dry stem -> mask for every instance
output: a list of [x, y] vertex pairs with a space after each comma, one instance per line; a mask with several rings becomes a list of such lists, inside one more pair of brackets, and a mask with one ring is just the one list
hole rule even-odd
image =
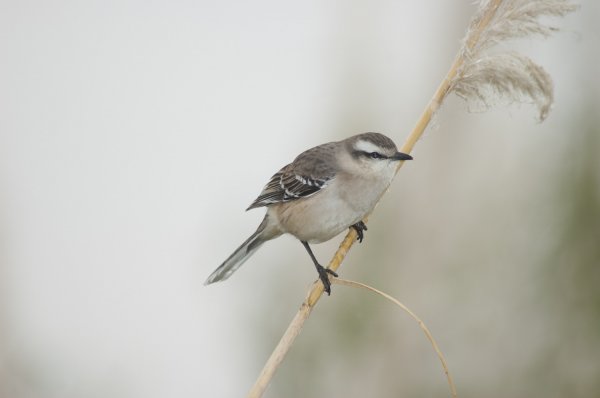
[[395, 304], [409, 314], [418, 324], [423, 331], [430, 342], [440, 361], [447, 379], [448, 384], [451, 392], [452, 397], [457, 398], [457, 393], [455, 385], [451, 376], [444, 356], [428, 328], [422, 320], [412, 311], [398, 300], [384, 292], [365, 284], [358, 282], [340, 278], [336, 278], [331, 281], [336, 284], [359, 288], [363, 288], [380, 295]]
[[[563, 15], [576, 9], [568, 0], [556, 0], [550, 5], [541, 2], [535, 3], [540, 7], [536, 14], [527, 14], [525, 20], [529, 25], [516, 33], [505, 32], [501, 29], [492, 34], [487, 31], [494, 22], [500, 7], [502, 12], [517, 4], [522, 7], [523, 4], [514, 0], [486, 0], [474, 18], [464, 42], [448, 72], [420, 117], [415, 126], [399, 150], [405, 153], [410, 153], [446, 97], [458, 84], [464, 83], [459, 89], [459, 94], [461, 87], [463, 93], [469, 93], [469, 86], [460, 79], [463, 75], [464, 67], [472, 64], [475, 55], [483, 57], [482, 50], [492, 45], [500, 39], [508, 37], [521, 36], [528, 32], [533, 33], [551, 31], [533, 23], [535, 16], [544, 15]], [[306, 298], [275, 349], [265, 365], [259, 377], [247, 396], [254, 398], [261, 397], [271, 380], [276, 370], [300, 332], [304, 323], [323, 293], [323, 284], [317, 280], [312, 286]], [[357, 238], [355, 230], [351, 228], [329, 264], [330, 269], [337, 271], [345, 257]], [[517, 86], [517, 91], [522, 91], [532, 97], [536, 96], [536, 85], [522, 88], [517, 83], [509, 83]], [[542, 82], [542, 96], [547, 94], [546, 89], [552, 90], [551, 82]], [[551, 94], [547, 103], [542, 103], [541, 116], [543, 118], [551, 102]], [[500, 91], [511, 91], [510, 86], [497, 85]], [[475, 96], [482, 94], [475, 89]], [[398, 171], [404, 162], [399, 162]]]
[[[306, 298], [273, 352], [266, 363], [260, 375], [248, 395], [249, 398], [261, 398], [275, 372], [303, 327], [304, 323], [309, 316], [312, 310], [322, 295], [324, 290], [322, 282], [318, 281], [313, 284]], [[461, 52], [454, 61], [450, 69], [422, 114], [414, 128], [400, 149], [403, 153], [410, 153], [431, 120], [432, 116], [440, 106], [450, 89], [453, 81], [458, 71], [465, 61], [465, 53]], [[335, 271], [339, 268], [346, 255], [356, 240], [357, 236], [355, 229], [350, 229], [329, 264], [329, 268]], [[476, 44], [482, 31], [492, 18], [501, 0], [494, 0], [489, 3], [487, 9], [466, 45], [471, 48]], [[403, 162], [399, 163], [398, 170], [402, 166]]]

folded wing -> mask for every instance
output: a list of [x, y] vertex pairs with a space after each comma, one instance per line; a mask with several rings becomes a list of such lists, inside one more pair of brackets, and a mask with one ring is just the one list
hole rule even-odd
[[317, 193], [328, 185], [335, 177], [335, 169], [332, 164], [333, 146], [330, 144], [325, 144], [304, 152], [297, 157], [294, 162], [284, 167], [273, 175], [260, 194], [248, 208], [247, 210], [268, 205], [300, 199], [309, 197]]

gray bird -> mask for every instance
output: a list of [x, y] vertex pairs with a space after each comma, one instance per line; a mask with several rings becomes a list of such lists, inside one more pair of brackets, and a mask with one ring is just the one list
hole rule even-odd
[[289, 233], [301, 241], [313, 261], [326, 292], [330, 294], [330, 282], [328, 274], [338, 276], [335, 272], [319, 265], [308, 243], [322, 243], [332, 238], [348, 228], [355, 228], [360, 242], [363, 238], [363, 232], [368, 229], [361, 220], [370, 213], [390, 184], [395, 174], [398, 162], [413, 159], [410, 155], [399, 152], [391, 139], [380, 133], [364, 133], [336, 142], [326, 143], [304, 151], [292, 162], [273, 175], [260, 194], [247, 210], [260, 207], [267, 207], [266, 215], [256, 231], [207, 278], [205, 285], [227, 279], [264, 243], [285, 233]]

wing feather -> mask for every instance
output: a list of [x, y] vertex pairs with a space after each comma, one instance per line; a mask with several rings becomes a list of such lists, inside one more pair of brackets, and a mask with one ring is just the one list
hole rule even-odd
[[317, 193], [327, 186], [335, 177], [335, 170], [331, 165], [332, 162], [333, 148], [332, 144], [326, 144], [307, 150], [298, 156], [293, 163], [287, 165], [273, 175], [260, 194], [248, 208], [247, 210], [272, 204], [291, 201], [309, 197]]

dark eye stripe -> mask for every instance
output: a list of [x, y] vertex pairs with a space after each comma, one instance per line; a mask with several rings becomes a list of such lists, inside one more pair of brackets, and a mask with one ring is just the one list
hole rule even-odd
[[352, 152], [355, 157], [357, 157], [362, 156], [373, 159], [388, 159], [388, 157], [378, 152], [370, 152], [364, 151], [356, 150]]
[[378, 152], [373, 152], [371, 153], [365, 153], [365, 155], [373, 159], [387, 159], [388, 157]]

